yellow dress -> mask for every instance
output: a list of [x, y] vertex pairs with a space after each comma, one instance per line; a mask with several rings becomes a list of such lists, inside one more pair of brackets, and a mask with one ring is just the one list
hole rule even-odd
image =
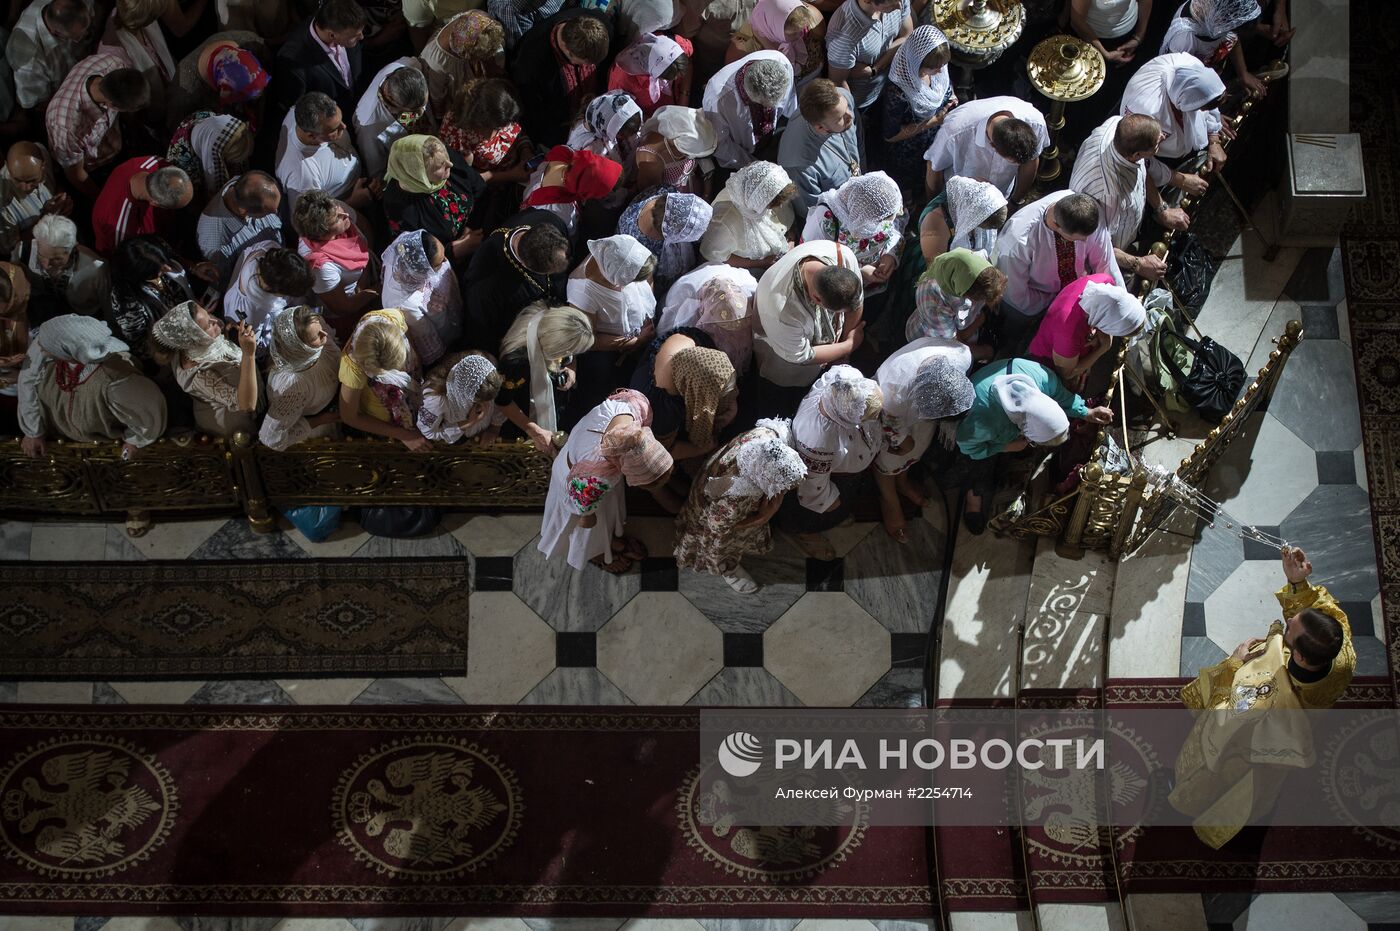
[[1324, 679], [1308, 683], [1296, 681], [1288, 672], [1289, 649], [1283, 642], [1284, 625], [1276, 621], [1270, 628], [1261, 654], [1245, 663], [1230, 658], [1203, 670], [1180, 693], [1186, 707], [1199, 713], [1176, 762], [1176, 786], [1168, 801], [1181, 813], [1192, 816], [1195, 833], [1206, 844], [1218, 850], [1244, 826], [1271, 808], [1290, 769], [1311, 767], [1314, 757], [1311, 736], [1304, 714], [1268, 713], [1330, 708], [1345, 690], [1355, 672], [1356, 658], [1347, 617], [1325, 588], [1305, 582], [1286, 585], [1276, 593], [1285, 618], [1311, 607], [1337, 619], [1343, 630], [1343, 646]]

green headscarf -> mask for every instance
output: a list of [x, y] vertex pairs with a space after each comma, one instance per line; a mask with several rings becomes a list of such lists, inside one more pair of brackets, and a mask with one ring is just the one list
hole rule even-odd
[[429, 194], [442, 189], [447, 181], [435, 182], [429, 178], [425, 164], [424, 149], [426, 141], [437, 138], [423, 133], [401, 137], [392, 144], [388, 155], [385, 181], [397, 181], [400, 188], [406, 192], [416, 194]]
[[973, 285], [980, 274], [992, 264], [979, 254], [959, 247], [934, 258], [931, 268], [932, 276], [942, 290], [946, 293], [963, 297]]

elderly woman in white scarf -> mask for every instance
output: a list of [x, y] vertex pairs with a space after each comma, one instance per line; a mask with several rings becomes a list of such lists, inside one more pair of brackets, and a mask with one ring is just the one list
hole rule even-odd
[[753, 161], [730, 176], [723, 190], [714, 201], [711, 221], [700, 242], [700, 252], [707, 261], [728, 263], [741, 268], [764, 270], [792, 247], [791, 229], [795, 222], [795, 214], [791, 202], [798, 190], [783, 167], [768, 161]]
[[737, 594], [753, 594], [760, 586], [741, 564], [743, 557], [762, 555], [772, 548], [771, 520], [781, 506], [786, 495], [806, 479], [807, 467], [791, 444], [791, 423], [784, 419], [760, 419], [755, 427], [737, 436], [712, 455], [693, 484], [687, 501], [677, 517], [676, 563], [679, 568], [720, 576]]
[[[228, 437], [239, 431], [252, 432], [260, 400], [259, 373], [256, 364], [256, 334], [248, 323], [227, 324], [192, 300], [172, 307], [151, 329], [151, 338], [156, 349], [170, 354], [170, 364], [177, 383], [192, 399], [196, 426], [209, 435]], [[237, 336], [237, 345], [225, 338], [226, 326], [228, 334]]]
[[890, 66], [890, 79], [881, 96], [881, 135], [885, 146], [884, 162], [906, 190], [916, 190], [924, 175], [923, 153], [929, 148], [945, 117], [958, 103], [948, 72], [952, 52], [946, 36], [934, 25], [920, 25], [898, 49]]
[[754, 52], [720, 69], [706, 84], [702, 109], [716, 116], [720, 136], [714, 157], [722, 167], [733, 168], [748, 164], [762, 147], [775, 150], [779, 122], [788, 119], [797, 109], [792, 65], [782, 52], [767, 50]]
[[1159, 56], [1145, 63], [1127, 84], [1120, 106], [1120, 115], [1145, 114], [1157, 120], [1164, 135], [1156, 151], [1159, 159], [1173, 161], [1184, 159], [1202, 150], [1206, 150], [1205, 174], [1222, 168], [1227, 158], [1220, 139], [1227, 130], [1218, 109], [1226, 88], [1219, 76], [1193, 56], [1185, 53], [1173, 53]]
[[742, 377], [750, 367], [753, 349], [753, 296], [757, 289], [757, 280], [746, 270], [724, 265], [706, 265], [682, 277], [670, 290], [662, 316], [667, 329], [698, 328], [711, 337], [716, 347], [728, 356], [737, 374]]
[[899, 543], [909, 542], [900, 497], [921, 508], [927, 497], [910, 479], [909, 469], [924, 456], [937, 432], [951, 447], [955, 426], [951, 420], [963, 414], [972, 406], [974, 391], [966, 374], [972, 363], [971, 349], [955, 339], [922, 338], [907, 345], [889, 357], [875, 373], [884, 401], [880, 418], [884, 445], [875, 458], [874, 473], [880, 497], [884, 530]]
[[1088, 373], [1099, 359], [1109, 351], [1115, 338], [1127, 338], [1139, 332], [1146, 322], [1146, 310], [1140, 301], [1106, 274], [1083, 276], [1063, 289], [1051, 303], [1027, 352], [1028, 357], [1052, 364], [1063, 382], [1077, 389], [1082, 389]]
[[454, 444], [466, 438], [483, 445], [495, 442], [506, 418], [495, 402], [503, 386], [503, 378], [489, 355], [474, 351], [449, 354], [424, 379], [422, 406], [418, 413], [418, 428], [427, 439]]
[[259, 433], [260, 444], [279, 451], [310, 439], [338, 438], [340, 417], [334, 406], [339, 389], [338, 373], [341, 355], [331, 330], [317, 309], [306, 305], [279, 309], [271, 318], [270, 367], [266, 381], [268, 405]]
[[426, 231], [413, 230], [401, 233], [383, 253], [383, 279], [381, 291], [383, 306], [397, 308], [403, 312], [409, 328], [409, 337], [422, 366], [432, 365], [461, 334], [463, 319], [463, 304], [457, 281], [443, 243]]
[[902, 237], [899, 219], [903, 211], [902, 194], [896, 182], [885, 172], [878, 171], [853, 177], [834, 190], [822, 193], [808, 213], [801, 241], [829, 240], [851, 249], [860, 266], [867, 301], [885, 288], [898, 265], [898, 247]]
[[[1072, 391], [1046, 366], [1031, 360], [1013, 359], [984, 366], [972, 379], [975, 400], [957, 430], [956, 440], [959, 451], [975, 463], [1006, 453], [1018, 452], [1030, 446], [1051, 447], [1060, 445], [1068, 439], [1071, 417], [1105, 425], [1112, 421], [1112, 410], [1106, 407], [1088, 408], [1084, 400]], [[996, 467], [975, 466], [969, 471], [963, 517], [970, 533], [979, 534], [985, 529], [986, 516], [983, 510], [985, 499], [995, 489]]]
[[53, 317], [38, 328], [28, 346], [26, 360], [17, 380], [17, 410], [23, 453], [34, 459], [46, 453], [45, 438], [58, 437], [76, 442], [122, 441], [122, 459], [130, 459], [165, 433], [167, 417], [166, 401], [156, 383], [142, 374], [131, 358], [128, 344], [114, 337], [107, 324], [91, 317], [70, 314]]
[[841, 524], [848, 514], [834, 476], [859, 474], [868, 468], [884, 445], [879, 419], [884, 401], [880, 386], [851, 365], [834, 365], [819, 377], [803, 400], [793, 421], [793, 445], [809, 470], [794, 499], [790, 495], [779, 511], [779, 526], [791, 535], [810, 557], [827, 561], [835, 558], [835, 550], [822, 532]]

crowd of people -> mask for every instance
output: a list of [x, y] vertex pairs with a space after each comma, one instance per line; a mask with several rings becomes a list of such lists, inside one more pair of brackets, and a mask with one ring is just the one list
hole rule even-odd
[[623, 573], [647, 551], [626, 529], [625, 488], [643, 489], [676, 518], [679, 566], [719, 575], [741, 594], [758, 588], [741, 561], [768, 548], [774, 523], [816, 559], [834, 555], [824, 532], [848, 519], [849, 483], [870, 470], [889, 535], [907, 540], [903, 502], [922, 503], [926, 492], [909, 470], [935, 447], [961, 458], [967, 528], [981, 532], [1000, 456], [1065, 443], [1075, 421], [1109, 424], [1113, 413], [1084, 397], [1094, 363], [1145, 325], [1136, 285], [1167, 270], [1142, 244], [1190, 221], [1173, 199], [1201, 193], [1225, 160], [1224, 63], [1246, 93], [1264, 93], [1244, 46], [1288, 42], [1287, 0], [1187, 0], [1150, 36], [1152, 0], [1074, 0], [1026, 4], [1050, 13], [1022, 46], [1062, 25], [1104, 53], [1111, 74], [1077, 150], [1068, 188], [1037, 196], [1035, 184], [1048, 127], [1036, 103], [1012, 94], [954, 92], [951, 45], [918, 0], [344, 0], [311, 7], [260, 0], [23, 1], [12, 4], [0, 94], [0, 134], [11, 140], [0, 175], [0, 336], [0, 427], [38, 457], [51, 439], [120, 441], [127, 459], [158, 439], [247, 432], [272, 449], [349, 434], [379, 435], [421, 452], [435, 444], [525, 439], [554, 461], [539, 547], [549, 557]]

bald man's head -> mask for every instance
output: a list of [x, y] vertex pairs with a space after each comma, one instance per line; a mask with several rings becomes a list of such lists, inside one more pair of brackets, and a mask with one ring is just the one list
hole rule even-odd
[[91, 13], [83, 0], [51, 0], [43, 9], [42, 15], [45, 23], [50, 32], [60, 38], [75, 42], [83, 42], [92, 26]]
[[44, 182], [46, 171], [46, 160], [44, 150], [34, 143], [25, 141], [13, 144], [7, 152], [6, 161], [6, 169], [12, 184], [20, 197], [26, 197]]
[[1120, 119], [1116, 129], [1113, 142], [1118, 153], [1128, 160], [1136, 162], [1154, 155], [1163, 137], [1159, 121], [1151, 116], [1142, 114], [1128, 114]]
[[276, 213], [280, 205], [281, 193], [275, 178], [266, 172], [258, 170], [245, 172], [234, 184], [232, 190], [234, 205], [246, 218], [256, 218]]

